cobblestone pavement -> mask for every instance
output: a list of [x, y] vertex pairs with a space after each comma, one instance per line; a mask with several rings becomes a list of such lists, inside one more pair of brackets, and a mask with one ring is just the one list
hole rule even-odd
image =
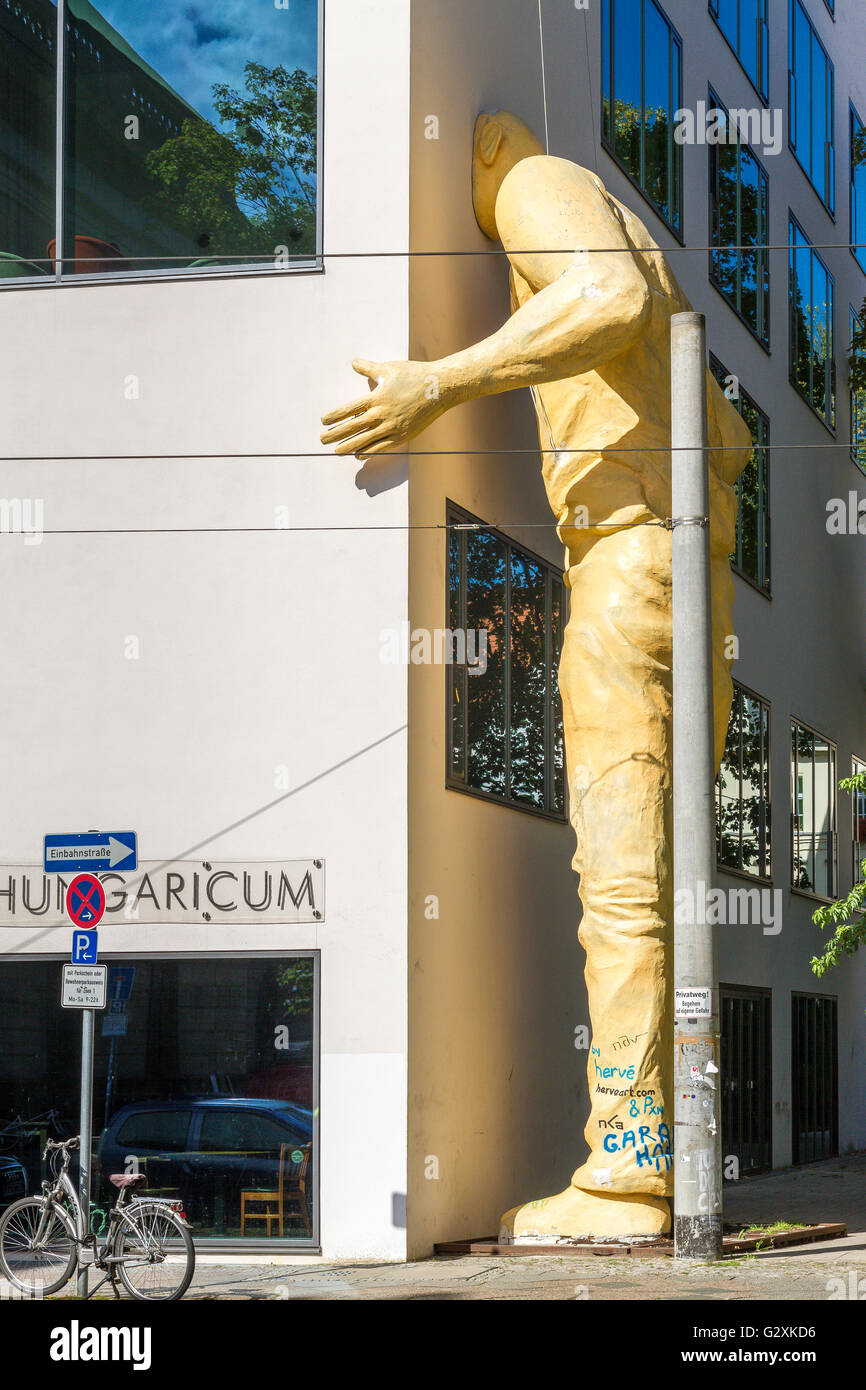
[[186, 1299], [242, 1301], [335, 1300], [586, 1300], [591, 1301], [668, 1300], [722, 1301], [726, 1300], [815, 1301], [866, 1296], [866, 1152], [726, 1185], [725, 1218], [736, 1223], [843, 1221], [849, 1230], [847, 1239], [737, 1257], [716, 1265], [682, 1267], [669, 1258], [614, 1256], [548, 1256], [433, 1258], [407, 1264], [326, 1262], [314, 1257], [218, 1257], [199, 1252], [196, 1274]]

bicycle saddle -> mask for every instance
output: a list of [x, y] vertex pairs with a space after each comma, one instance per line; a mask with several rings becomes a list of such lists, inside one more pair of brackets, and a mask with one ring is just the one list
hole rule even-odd
[[135, 1185], [146, 1184], [147, 1179], [145, 1173], [139, 1173], [135, 1174], [111, 1174], [109, 1180], [113, 1185], [119, 1189], [124, 1189]]

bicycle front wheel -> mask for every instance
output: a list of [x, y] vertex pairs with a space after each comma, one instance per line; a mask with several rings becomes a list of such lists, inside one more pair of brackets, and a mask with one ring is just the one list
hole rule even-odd
[[[112, 1253], [118, 1262], [115, 1267], [125, 1287], [133, 1298], [143, 1301], [170, 1301], [182, 1298], [194, 1274], [195, 1258], [193, 1243], [188, 1226], [166, 1205], [141, 1203], [127, 1209], [114, 1239]], [[181, 1248], [171, 1248], [171, 1244], [178, 1242]]]
[[0, 1219], [0, 1267], [4, 1276], [14, 1287], [33, 1297], [39, 1298], [52, 1294], [64, 1286], [71, 1278], [77, 1262], [77, 1249], [74, 1226], [67, 1212], [53, 1202], [46, 1205], [45, 1198], [23, 1198], [11, 1204]]

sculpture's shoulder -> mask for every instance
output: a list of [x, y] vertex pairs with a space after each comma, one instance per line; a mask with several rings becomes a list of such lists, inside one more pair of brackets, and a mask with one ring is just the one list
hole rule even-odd
[[545, 202], [561, 207], [563, 203], [572, 204], [572, 213], [578, 217], [588, 215], [590, 204], [596, 203], [609, 209], [608, 194], [600, 178], [592, 171], [564, 158], [548, 155], [535, 155], [519, 161], [507, 174], [500, 189], [497, 201], [497, 219], [501, 210], [506, 211], [511, 204], [525, 205], [527, 200]]

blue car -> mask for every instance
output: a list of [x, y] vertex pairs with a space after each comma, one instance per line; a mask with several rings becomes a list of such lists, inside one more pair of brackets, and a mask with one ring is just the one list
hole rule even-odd
[[219, 1233], [239, 1225], [240, 1193], [244, 1190], [278, 1189], [281, 1149], [286, 1159], [300, 1165], [314, 1134], [312, 1111], [287, 1100], [207, 1096], [135, 1103], [124, 1106], [112, 1116], [101, 1139], [98, 1168], [105, 1184], [110, 1174], [132, 1171], [132, 1159], [147, 1176], [149, 1192], [181, 1198], [190, 1219]]

